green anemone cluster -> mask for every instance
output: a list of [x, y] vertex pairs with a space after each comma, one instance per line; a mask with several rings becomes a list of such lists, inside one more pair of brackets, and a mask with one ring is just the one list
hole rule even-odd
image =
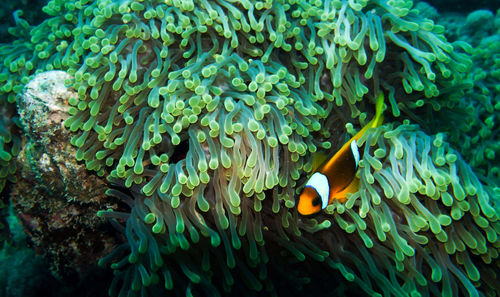
[[[195, 292], [252, 294], [257, 291], [279, 292], [269, 275], [277, 275], [299, 286], [308, 281], [307, 270], [293, 271], [286, 264], [308, 261], [321, 263], [368, 293], [401, 296], [421, 291], [423, 296], [441, 291], [450, 296], [466, 291], [477, 295], [476, 284], [488, 292], [498, 291], [485, 275], [485, 286], [473, 270], [488, 271], [488, 258], [497, 259], [498, 213], [492, 210], [493, 190], [486, 194], [467, 165], [437, 137], [432, 147], [428, 136], [409, 128], [379, 128], [368, 140], [360, 174], [363, 188], [344, 204], [334, 204], [316, 218], [300, 218], [295, 209], [296, 195], [312, 168], [311, 156], [318, 151], [329, 152], [343, 143], [346, 123], [364, 124], [373, 110], [370, 100], [380, 92], [387, 94], [388, 116], [418, 119], [418, 109], [437, 110], [447, 104], [446, 97], [459, 97], [469, 85], [462, 82], [471, 59], [460, 51], [469, 47], [461, 42], [452, 45], [443, 37], [444, 28], [420, 16], [410, 0], [252, 1], [167, 0], [163, 1], [73, 1], [51, 0], [43, 10], [51, 16], [37, 27], [19, 25], [16, 30], [28, 30], [27, 39], [0, 48], [10, 62], [2, 67], [0, 95], [11, 101], [34, 73], [54, 69], [64, 69], [75, 78], [68, 82], [79, 94], [70, 100], [70, 117], [64, 125], [76, 134], [70, 142], [78, 148], [76, 157], [90, 169], [119, 181], [133, 192], [131, 197], [112, 188], [109, 192], [130, 206], [130, 213], [103, 211], [98, 215], [124, 222], [118, 225], [128, 240], [100, 263], [114, 268], [116, 277], [110, 295], [147, 295], [170, 289], [191, 296]], [[278, 262], [270, 254], [284, 258]]]
[[[258, 120], [268, 113], [273, 103], [282, 111], [289, 105], [299, 109], [304, 116], [316, 113], [323, 118], [326, 113], [311, 108], [312, 102], [321, 101], [325, 105], [347, 105], [351, 110], [351, 117], [365, 119], [367, 114], [360, 111], [363, 96], [381, 86], [389, 91], [389, 100], [393, 114], [399, 117], [401, 108], [408, 110], [430, 103], [436, 108], [436, 100], [422, 100], [438, 95], [443, 86], [458, 81], [469, 63], [465, 55], [457, 53], [442, 35], [443, 27], [418, 16], [410, 1], [280, 1], [211, 4], [188, 1], [121, 1], [51, 1], [44, 9], [51, 17], [38, 26], [32, 27], [20, 17], [20, 11], [14, 14], [17, 26], [9, 31], [19, 39], [0, 48], [4, 63], [0, 77], [0, 94], [6, 102], [13, 103], [16, 96], [34, 73], [54, 69], [66, 70], [75, 76], [75, 86], [81, 97], [74, 101], [73, 117], [67, 124], [73, 132], [81, 128], [86, 133], [73, 143], [81, 148], [91, 130], [98, 134], [100, 143], [105, 141], [121, 120], [129, 127], [140, 108], [134, 112], [126, 110], [142, 102], [161, 113], [161, 99], [183, 89], [190, 90], [169, 104], [168, 114], [160, 114], [177, 135], [191, 125], [212, 98], [223, 98], [221, 86], [227, 85], [231, 91], [249, 93], [254, 99], [245, 104], [251, 109], [257, 98]], [[124, 176], [124, 167], [131, 167], [133, 148], [122, 148], [129, 129], [114, 145], [111, 151], [126, 152], [123, 159], [102, 149], [97, 155], [97, 147], [85, 154], [83, 148], [78, 158], [86, 160], [89, 168], [99, 170], [120, 158], [119, 175]], [[296, 93], [302, 99], [284, 98], [289, 92], [285, 86], [293, 89], [303, 85], [307, 95]], [[391, 74], [380, 78], [375, 68], [387, 56], [391, 58], [384, 71]], [[168, 132], [163, 130], [150, 139], [146, 137], [136, 147], [151, 140], [144, 148], [152, 147], [160, 141], [159, 135]], [[179, 117], [179, 110], [184, 110], [181, 101], [194, 113]], [[395, 99], [402, 92], [413, 94], [404, 99]], [[299, 125], [299, 134], [305, 134], [306, 126]], [[118, 92], [115, 97], [107, 96], [109, 92]], [[109, 120], [98, 119], [107, 115], [111, 116]], [[106, 110], [118, 104], [114, 111]], [[284, 134], [292, 134], [286, 128]]]
[[[301, 285], [307, 284], [307, 277], [318, 277], [318, 270], [305, 270], [303, 265], [298, 272], [282, 267], [287, 260], [276, 260], [277, 255], [270, 252], [278, 245], [284, 252], [289, 261], [318, 261], [331, 269], [330, 276], [338, 275], [355, 284], [368, 294], [376, 296], [477, 296], [498, 294], [499, 241], [500, 229], [499, 218], [500, 190], [483, 185], [470, 167], [444, 139], [443, 134], [428, 136], [415, 125], [394, 126], [389, 124], [372, 130], [358, 142], [364, 151], [358, 176], [361, 182], [359, 191], [350, 195], [345, 203], [336, 202], [326, 208], [324, 213], [311, 219], [301, 217], [283, 207], [276, 213], [270, 208], [280, 196], [279, 190], [266, 194], [262, 209], [258, 210], [248, 202], [248, 209], [243, 208], [241, 219], [229, 215], [225, 227], [217, 215], [196, 217], [198, 199], [215, 198], [217, 202], [224, 200], [217, 193], [220, 181], [210, 183], [188, 203], [175, 208], [164, 202], [162, 195], [149, 197], [136, 192], [139, 188], [133, 187], [133, 198], [113, 189], [108, 193], [121, 199], [131, 207], [131, 213], [101, 212], [99, 215], [127, 221], [121, 228], [129, 241], [100, 262], [118, 270], [109, 294], [121, 296], [131, 291], [143, 295], [178, 288], [196, 296], [205, 292], [211, 296], [217, 296], [221, 287], [227, 292], [250, 295], [241, 285], [256, 291], [266, 290], [274, 294], [277, 275], [299, 290]], [[331, 293], [336, 293], [337, 286], [332, 280]], [[166, 220], [165, 224], [159, 222], [159, 218]], [[157, 231], [167, 227], [167, 232]]]
[[500, 184], [500, 85], [500, 9], [496, 15], [484, 10], [471, 13], [467, 18], [467, 22], [459, 26], [459, 32], [467, 32], [457, 37], [462, 41], [472, 44], [469, 50], [474, 65], [471, 69], [466, 79], [472, 83], [472, 87], [462, 96], [453, 102], [442, 117], [437, 117], [438, 126], [450, 136], [449, 140], [462, 154], [466, 160], [482, 178], [486, 182], [493, 184]]
[[329, 246], [330, 255], [338, 262], [350, 267], [354, 267], [371, 290], [375, 280], [386, 285], [381, 285], [384, 296], [393, 295], [403, 296], [416, 294], [420, 296], [480, 296], [484, 294], [491, 296], [498, 295], [500, 288], [495, 280], [499, 277], [498, 273], [500, 245], [498, 240], [500, 232], [500, 189], [483, 185], [469, 165], [462, 159], [461, 155], [446, 142], [443, 134], [428, 136], [415, 125], [385, 125], [359, 139], [359, 145], [365, 145], [358, 175], [361, 181], [360, 190], [349, 196], [345, 203], [334, 203], [326, 208], [326, 212], [341, 230], [330, 230], [321, 232]]
[[39, 47], [37, 44], [37, 39], [31, 38], [34, 29], [27, 21], [22, 18], [22, 11], [15, 11], [13, 15], [16, 26], [9, 28], [8, 33], [14, 37], [14, 41], [11, 43], [0, 44], [0, 192], [8, 181], [13, 182], [17, 181], [15, 175], [17, 168], [15, 160], [21, 149], [21, 142], [20, 133], [22, 129], [19, 120], [16, 107], [17, 96], [22, 92], [23, 88], [35, 74], [48, 70], [54, 69], [54, 66], [50, 64], [50, 61], [45, 61], [43, 56], [37, 54]]
[[[78, 23], [72, 31], [58, 21], [51, 22], [53, 36], [72, 34], [72, 43], [60, 42], [57, 55], [49, 55], [51, 43], [41, 52], [76, 77], [73, 85], [80, 96], [70, 102], [72, 116], [65, 124], [72, 131], [80, 133], [71, 140], [78, 149], [77, 159], [85, 161], [88, 168], [103, 174], [105, 168], [111, 168], [111, 176], [126, 179], [126, 185], [147, 184], [143, 191], [149, 195], [160, 189], [165, 192], [172, 186], [174, 197], [191, 192], [196, 186], [210, 182], [210, 171], [222, 166], [227, 169], [249, 159], [241, 174], [244, 194], [258, 193], [279, 183], [277, 167], [263, 162], [263, 166], [276, 167], [264, 175], [253, 169], [266, 150], [280, 146], [286, 147], [293, 161], [325, 145], [314, 141], [311, 134], [320, 132], [325, 118], [336, 106], [348, 106], [351, 111], [351, 118], [359, 117], [362, 123], [368, 114], [361, 112], [363, 98], [386, 88], [393, 115], [400, 116], [400, 107], [409, 110], [435, 101], [416, 98], [438, 96], [440, 87], [460, 79], [469, 62], [467, 57], [454, 51], [441, 34], [443, 28], [426, 19], [419, 18], [406, 1], [342, 1], [310, 2], [304, 1], [221, 3], [178, 1], [113, 2], [109, 1], [83, 2], [63, 2], [53, 1], [44, 9], [52, 15], [63, 15], [67, 22]], [[189, 139], [194, 143], [187, 153], [193, 156], [193, 163], [171, 162], [175, 149]], [[239, 153], [234, 161], [230, 156], [239, 138], [253, 146], [257, 140], [266, 144], [262, 149]], [[391, 60], [385, 70], [392, 72], [387, 77], [378, 75], [377, 65], [385, 59], [388, 53]], [[413, 95], [396, 103], [395, 95], [404, 91]], [[284, 177], [281, 186], [295, 186]], [[238, 199], [234, 196], [232, 206], [238, 206]]]
[[[461, 137], [463, 141], [461, 148], [462, 154], [467, 157], [468, 162], [483, 175], [496, 184], [500, 183], [500, 132], [500, 84], [500, 33], [493, 37], [495, 38], [486, 39], [473, 49], [472, 55], [475, 66], [474, 70], [471, 74], [474, 80], [474, 88], [464, 97], [467, 112], [475, 117], [474, 123], [467, 128], [467, 133], [453, 140], [459, 142]], [[462, 137], [466, 135], [470, 137]]]
[[13, 133], [17, 127], [14, 121], [18, 118], [12, 115], [16, 113], [8, 106], [0, 106], [0, 191], [1, 193], [7, 181], [14, 182], [16, 181], [15, 174], [17, 166], [13, 160], [11, 159], [17, 155], [20, 149], [20, 139]]
[[26, 40], [26, 36], [29, 36], [30, 25], [21, 18], [22, 13], [18, 11], [14, 13], [14, 18], [16, 22], [16, 27], [10, 28], [9, 33], [19, 39], [10, 44], [0, 44], [0, 130], [0, 192], [2, 191], [7, 181], [15, 182], [15, 177], [16, 165], [13, 160], [18, 154], [20, 150], [20, 140], [18, 134], [20, 125], [18, 122], [17, 112], [15, 107], [16, 95], [21, 91], [24, 84], [28, 82], [28, 75], [31, 74], [34, 66], [27, 67], [26, 62], [26, 56], [32, 57], [33, 52]]

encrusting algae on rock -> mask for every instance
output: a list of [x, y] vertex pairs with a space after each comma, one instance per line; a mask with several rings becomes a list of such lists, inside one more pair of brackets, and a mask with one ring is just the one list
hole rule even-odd
[[[7, 62], [0, 70], [0, 96], [4, 106], [37, 71], [65, 69], [74, 79], [66, 81], [79, 95], [71, 99], [66, 128], [75, 133], [70, 142], [78, 148], [74, 157], [102, 177], [109, 172], [110, 188], [108, 194], [123, 201], [131, 210], [98, 212], [101, 217], [109, 218], [128, 240], [99, 263], [115, 269], [115, 279], [110, 289], [110, 296], [145, 296], [171, 290], [188, 296], [241, 294], [250, 296], [264, 290], [277, 295], [334, 278], [338, 286], [325, 288], [333, 293], [356, 287], [371, 295], [498, 295], [500, 291], [495, 280], [498, 266], [499, 192], [494, 185], [482, 184], [457, 152], [450, 148], [442, 134], [430, 137], [409, 121], [424, 122], [433, 110], [447, 109], [449, 100], [461, 97], [471, 85], [464, 74], [472, 64], [463, 42], [450, 43], [443, 37], [444, 28], [419, 15], [411, 1], [169, 1], [50, 1], [44, 9], [51, 17], [33, 29], [19, 19], [18, 31], [26, 30], [30, 37], [0, 48], [0, 54]], [[300, 216], [296, 209], [297, 196], [312, 169], [312, 154], [333, 150], [345, 143], [346, 128], [351, 135], [373, 115], [374, 97], [381, 92], [386, 95], [386, 125], [371, 130], [358, 141], [365, 151], [359, 165], [360, 190], [347, 197], [346, 203], [333, 203], [314, 218]], [[25, 54], [11, 54], [12, 47], [23, 50]], [[316, 270], [327, 271], [325, 280]]]
[[59, 278], [70, 275], [76, 271], [84, 275], [98, 259], [110, 252], [120, 240], [118, 235], [101, 219], [94, 214], [103, 207], [116, 207], [116, 201], [104, 195], [108, 185], [105, 180], [98, 177], [73, 158], [77, 150], [69, 143], [72, 135], [64, 127], [64, 120], [68, 118], [69, 98], [77, 96], [75, 92], [64, 85], [64, 80], [68, 78], [68, 73], [61, 71], [48, 71], [39, 74], [29, 81], [17, 102], [19, 117], [25, 132], [21, 141], [21, 150], [15, 159], [18, 169], [16, 175], [18, 182], [10, 186], [10, 203], [30, 239], [31, 246], [49, 262], [52, 273]]

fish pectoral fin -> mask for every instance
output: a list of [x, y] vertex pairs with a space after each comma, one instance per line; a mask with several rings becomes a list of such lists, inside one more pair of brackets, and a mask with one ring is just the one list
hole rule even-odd
[[349, 185], [341, 191], [334, 194], [333, 195], [333, 199], [336, 199], [340, 201], [340, 202], [344, 202], [346, 199], [346, 194], [350, 193], [354, 193], [358, 191], [359, 189], [360, 183], [360, 179], [356, 177], [355, 177]]
[[313, 155], [312, 166], [312, 172], [314, 172], [328, 159], [328, 155], [321, 153], [317, 152], [319, 153], [317, 153]]

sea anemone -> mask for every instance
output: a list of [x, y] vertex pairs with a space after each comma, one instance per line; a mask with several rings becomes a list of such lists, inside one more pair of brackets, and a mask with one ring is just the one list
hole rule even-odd
[[257, 291], [282, 292], [278, 279], [301, 286], [313, 275], [311, 269], [293, 270], [297, 262], [315, 262], [323, 269], [333, 269], [367, 293], [388, 295], [431, 294], [457, 295], [461, 293], [498, 292], [491, 263], [498, 258], [498, 190], [482, 185], [462, 158], [446, 144], [441, 133], [432, 138], [414, 126], [390, 124], [371, 131], [359, 144], [367, 143], [359, 174], [362, 187], [342, 204], [336, 202], [315, 218], [300, 217], [295, 210], [296, 195], [312, 170], [311, 156], [318, 151], [327, 152], [340, 146], [347, 135], [372, 115], [372, 99], [381, 92], [387, 95], [387, 119], [397, 122], [424, 121], [431, 111], [447, 107], [449, 100], [462, 96], [471, 85], [464, 74], [472, 62], [461, 50], [470, 48], [464, 43], [449, 44], [442, 34], [445, 28], [420, 16], [411, 1], [376, 0], [296, 1], [86, 1], [50, 1], [44, 9], [51, 17], [30, 31], [31, 40], [18, 43], [27, 54], [8, 58], [14, 69], [2, 68], [2, 73], [17, 73], [11, 77], [0, 77], [1, 93], [11, 97], [16, 88], [37, 71], [63, 69], [75, 78], [67, 81], [79, 95], [69, 100], [71, 117], [64, 123], [75, 135], [70, 142], [78, 148], [75, 158], [85, 163], [87, 168], [124, 186], [123, 191], [112, 187], [108, 192], [128, 205], [129, 211], [101, 211], [98, 215], [112, 219], [128, 240], [99, 263], [110, 264], [117, 274], [109, 293], [121, 296], [175, 289], [189, 296], [197, 292], [216, 295], [228, 292], [250, 295]]

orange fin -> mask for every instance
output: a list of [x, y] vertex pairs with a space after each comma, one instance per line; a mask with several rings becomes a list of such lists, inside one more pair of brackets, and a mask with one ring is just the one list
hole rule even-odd
[[312, 172], [314, 172], [328, 159], [328, 155], [327, 155], [323, 153], [315, 153], [313, 157], [312, 164]]
[[336, 193], [332, 195], [332, 200], [335, 199], [339, 200], [340, 202], [344, 202], [346, 199], [346, 194], [349, 193], [354, 193], [358, 191], [359, 190], [360, 182], [359, 178], [355, 177], [349, 185], [341, 191]]

